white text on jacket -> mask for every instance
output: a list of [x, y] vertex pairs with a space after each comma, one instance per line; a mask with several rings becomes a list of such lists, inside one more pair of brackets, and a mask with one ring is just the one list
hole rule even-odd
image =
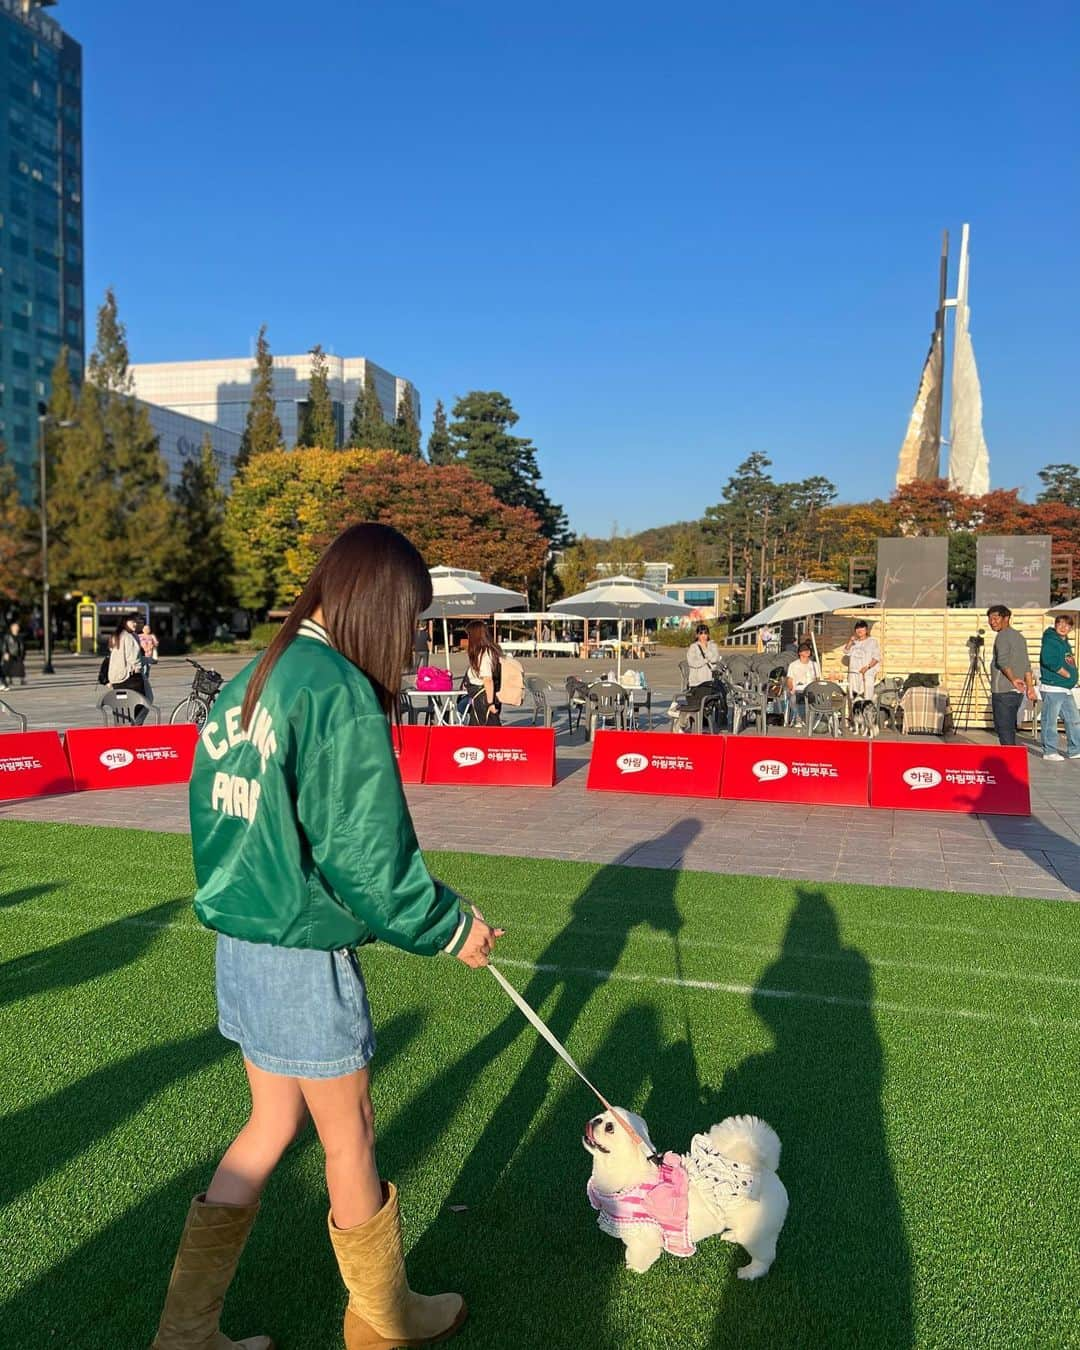
[[[218, 761], [234, 746], [247, 742], [253, 744], [260, 754], [260, 777], [278, 747], [270, 713], [257, 702], [248, 729], [241, 725], [241, 711], [239, 707], [230, 708], [224, 716], [224, 733], [217, 720], [208, 721], [201, 735], [202, 745], [213, 760]], [[261, 793], [261, 786], [257, 779], [219, 771], [214, 774], [211, 792], [211, 809], [250, 821], [254, 819]]]

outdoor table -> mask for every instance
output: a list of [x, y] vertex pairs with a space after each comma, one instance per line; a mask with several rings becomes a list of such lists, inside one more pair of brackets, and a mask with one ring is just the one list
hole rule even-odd
[[[541, 656], [548, 654], [555, 656], [563, 655], [573, 657], [578, 656], [579, 644], [572, 642], [550, 641], [542, 641], [535, 645], [537, 654]], [[508, 649], [507, 644], [503, 644], [504, 649]]]
[[512, 654], [536, 655], [537, 643], [533, 640], [519, 641], [521, 640], [512, 640], [510, 641], [504, 641], [499, 644], [501, 649], [505, 652]]
[[428, 712], [428, 719], [432, 724], [440, 726], [461, 724], [462, 720], [457, 707], [458, 702], [462, 696], [462, 690], [436, 691], [411, 689], [405, 691], [411, 706], [415, 709], [426, 708]]

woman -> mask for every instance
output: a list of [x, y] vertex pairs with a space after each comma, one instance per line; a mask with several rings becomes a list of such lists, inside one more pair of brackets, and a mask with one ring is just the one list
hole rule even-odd
[[[465, 1305], [457, 1293], [426, 1298], [411, 1292], [405, 1277], [396, 1188], [379, 1178], [367, 1071], [375, 1040], [356, 946], [379, 938], [418, 956], [448, 952], [472, 968], [484, 965], [500, 931], [463, 909], [458, 896], [426, 871], [402, 792], [389, 729], [418, 614], [431, 602], [430, 575], [413, 545], [389, 526], [351, 526], [330, 545], [267, 651], [224, 687], [199, 740], [190, 790], [197, 916], [217, 933], [217, 995], [220, 1031], [241, 1046], [251, 1095], [251, 1116], [224, 1156], [205, 1194], [191, 1202], [154, 1350], [233, 1347], [218, 1331], [219, 1313], [268, 1178], [310, 1116], [325, 1152], [331, 1243], [350, 1297], [344, 1329], [346, 1350], [427, 1343], [449, 1336], [465, 1318]], [[272, 1350], [268, 1337], [243, 1340], [245, 1350]]]
[[709, 626], [705, 623], [698, 623], [694, 641], [687, 650], [688, 684], [690, 690], [700, 685], [712, 683], [716, 677], [716, 669], [721, 659], [719, 648], [711, 638]]
[[0, 683], [5, 690], [11, 688], [14, 680], [18, 679], [21, 685], [26, 685], [25, 654], [25, 642], [21, 635], [19, 622], [14, 621], [9, 626], [0, 643]]
[[876, 681], [881, 671], [882, 652], [878, 640], [871, 636], [867, 621], [861, 619], [855, 623], [852, 635], [844, 645], [843, 652], [847, 657], [849, 677], [849, 691], [854, 699], [874, 700]]
[[500, 705], [498, 699], [499, 666], [502, 654], [500, 650], [491, 640], [486, 624], [480, 620], [473, 620], [466, 625], [469, 663], [465, 678], [466, 691], [469, 696], [468, 720], [481, 725], [492, 726], [500, 725]]
[[1080, 759], [1080, 710], [1073, 698], [1078, 681], [1077, 663], [1070, 643], [1073, 621], [1070, 615], [1062, 614], [1055, 617], [1054, 624], [1043, 632], [1040, 651], [1041, 734], [1044, 760], [1059, 761], [1063, 759], [1058, 747], [1058, 718], [1064, 722], [1066, 734], [1066, 754], [1069, 759]]
[[[130, 615], [119, 623], [109, 639], [109, 660], [107, 672], [107, 684], [114, 690], [127, 690], [148, 697], [146, 683], [143, 673], [143, 652], [136, 634], [141, 624], [140, 616]], [[139, 706], [134, 713], [134, 720], [139, 723], [146, 719], [148, 709], [144, 706]]]
[[158, 662], [158, 655], [159, 641], [148, 623], [143, 623], [141, 627], [138, 638], [142, 656], [142, 673], [145, 691], [145, 696], [153, 704], [153, 696], [150, 677], [151, 666]]

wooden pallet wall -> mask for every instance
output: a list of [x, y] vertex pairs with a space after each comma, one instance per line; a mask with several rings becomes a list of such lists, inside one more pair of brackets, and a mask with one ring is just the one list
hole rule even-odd
[[[915, 671], [938, 674], [955, 710], [971, 663], [966, 640], [984, 628], [983, 655], [988, 675], [994, 637], [983, 611], [968, 609], [865, 609], [839, 611], [823, 617], [823, 631], [818, 641], [825, 677], [838, 680], [846, 675], [842, 650], [857, 618], [866, 618], [881, 646], [884, 677], [905, 677]], [[1027, 641], [1029, 656], [1037, 679], [1039, 651], [1043, 632], [1054, 620], [1043, 610], [1013, 610], [1012, 625]], [[972, 724], [981, 719], [987, 724], [992, 722], [989, 696], [977, 687], [972, 706]], [[1074, 647], [1078, 635], [1074, 630]]]

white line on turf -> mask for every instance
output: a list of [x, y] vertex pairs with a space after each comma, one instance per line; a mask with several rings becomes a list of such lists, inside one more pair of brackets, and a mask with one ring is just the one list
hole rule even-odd
[[[785, 989], [776, 989], [754, 985], [669, 976], [640, 972], [538, 963], [501, 956], [498, 962], [500, 966], [538, 973], [584, 978], [601, 983], [612, 982], [641, 983], [718, 993], [875, 1010], [882, 1012], [933, 1016], [1002, 1024], [1080, 1030], [1080, 1021], [1039, 1017], [1032, 1015], [1015, 1016], [970, 1009], [901, 1003], [890, 1001]], [[151, 920], [136, 915], [110, 920], [110, 925], [121, 925], [182, 932], [200, 937], [212, 935], [210, 930], [186, 920]], [[86, 915], [70, 911], [54, 910], [30, 912], [15, 908], [0, 911], [0, 917], [56, 918], [86, 920]], [[387, 944], [379, 943], [363, 949], [367, 954], [405, 956], [403, 951]], [[92, 940], [101, 930], [92, 930], [82, 935], [83, 940]]]

